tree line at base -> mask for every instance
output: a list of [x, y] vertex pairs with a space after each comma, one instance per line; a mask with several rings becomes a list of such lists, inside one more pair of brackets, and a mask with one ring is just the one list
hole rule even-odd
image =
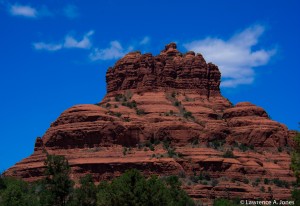
[[114, 179], [110, 182], [103, 181], [97, 187], [94, 183], [91, 175], [86, 175], [80, 179], [78, 188], [74, 186], [74, 182], [70, 178], [70, 167], [67, 160], [62, 156], [48, 155], [45, 164], [45, 179], [32, 183], [28, 183], [22, 180], [10, 177], [5, 177], [1, 175], [0, 182], [0, 205], [3, 206], [99, 206], [150, 205], [148, 206], [164, 205], [168, 206], [195, 205], [192, 199], [181, 188], [181, 184], [177, 176], [172, 176], [161, 179], [154, 175], [146, 179], [137, 169], [129, 170], [119, 177]]

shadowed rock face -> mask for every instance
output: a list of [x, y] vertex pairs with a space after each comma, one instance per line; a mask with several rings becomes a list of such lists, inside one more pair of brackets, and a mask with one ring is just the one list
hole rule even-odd
[[[90, 172], [97, 182], [117, 176], [126, 170], [132, 168], [140, 169], [147, 175], [155, 174], [160, 175], [180, 175], [186, 178], [184, 188], [193, 198], [207, 200], [217, 197], [264, 198], [285, 199], [290, 196], [290, 188], [282, 188], [273, 184], [267, 185], [263, 183], [264, 178], [269, 179], [279, 178], [290, 183], [296, 181], [290, 169], [290, 157], [288, 149], [291, 144], [291, 134], [285, 126], [270, 119], [264, 109], [247, 102], [239, 103], [234, 106], [225, 98], [221, 95], [219, 87], [221, 76], [217, 66], [205, 62], [202, 55], [191, 52], [183, 54], [178, 51], [175, 44], [171, 43], [157, 56], [135, 52], [130, 53], [116, 63], [114, 67], [108, 69], [106, 77], [107, 83], [107, 94], [99, 104], [93, 105], [76, 105], [63, 112], [47, 131], [43, 137], [36, 140], [34, 153], [5, 172], [6, 175], [21, 177], [28, 181], [34, 181], [43, 177], [45, 153], [63, 155], [69, 160], [72, 170], [72, 178], [76, 179]], [[216, 185], [211, 185], [211, 180], [194, 181], [193, 177], [201, 173], [206, 173], [220, 182]], [[234, 155], [224, 158], [224, 153], [228, 150], [232, 150]], [[256, 186], [251, 184], [258, 179], [262, 180]], [[261, 186], [266, 188], [265, 192], [260, 191]], [[278, 147], [284, 151], [278, 153]], [[251, 182], [246, 183], [245, 178]], [[272, 191], [267, 191], [270, 186]]]

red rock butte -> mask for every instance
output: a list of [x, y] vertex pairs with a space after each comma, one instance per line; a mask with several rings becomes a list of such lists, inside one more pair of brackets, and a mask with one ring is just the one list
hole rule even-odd
[[[86, 174], [91, 174], [96, 182], [118, 176], [127, 169], [136, 168], [142, 171], [146, 175], [156, 174], [160, 176], [179, 175], [183, 180], [183, 187], [191, 197], [208, 202], [215, 198], [222, 198], [235, 197], [253, 199], [289, 199], [291, 188], [272, 183], [266, 183], [265, 179], [272, 180], [277, 178], [290, 184], [296, 180], [290, 168], [290, 149], [292, 145], [292, 133], [282, 124], [272, 120], [264, 109], [248, 102], [239, 103], [234, 106], [230, 101], [221, 95], [220, 88], [221, 73], [216, 65], [206, 62], [202, 55], [190, 51], [184, 54], [178, 51], [175, 43], [170, 43], [156, 57], [149, 53], [131, 52], [116, 62], [115, 66], [108, 69], [106, 76], [107, 88], [107, 93], [103, 100], [97, 104], [76, 105], [66, 110], [51, 125], [42, 138], [38, 137], [35, 144], [34, 153], [6, 171], [4, 175], [20, 177], [27, 181], [34, 181], [43, 177], [45, 154], [64, 155], [69, 161], [72, 171], [72, 178], [76, 180]], [[207, 176], [201, 180], [194, 177]]]

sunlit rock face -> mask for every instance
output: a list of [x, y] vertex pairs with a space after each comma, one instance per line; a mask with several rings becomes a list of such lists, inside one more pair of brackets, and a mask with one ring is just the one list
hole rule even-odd
[[[113, 66], [107, 70], [106, 78], [107, 84], [107, 93], [103, 100], [97, 104], [76, 105], [63, 112], [51, 125], [43, 137], [37, 138], [34, 153], [5, 172], [6, 175], [20, 177], [28, 181], [34, 181], [43, 177], [44, 161], [47, 153], [51, 154], [64, 155], [69, 161], [72, 171], [71, 177], [75, 180], [86, 174], [92, 174], [96, 182], [118, 176], [127, 169], [136, 168], [142, 171], [146, 175], [156, 174], [161, 176], [174, 175], [180, 174], [184, 181], [183, 188], [194, 198], [206, 201], [219, 197], [260, 198], [287, 199], [290, 195], [290, 189], [279, 187], [273, 184], [265, 185], [262, 180], [277, 178], [292, 183], [295, 179], [290, 169], [290, 155], [287, 148], [292, 144], [290, 134], [287, 127], [270, 119], [266, 111], [262, 108], [247, 102], [240, 103], [234, 105], [221, 95], [220, 88], [221, 73], [216, 65], [206, 62], [202, 56], [191, 51], [184, 54], [177, 50], [176, 44], [170, 43], [157, 56], [132, 52], [126, 55]], [[193, 178], [205, 173], [210, 176], [210, 180], [201, 180]], [[218, 180], [218, 185], [211, 185], [212, 178]], [[257, 179], [261, 180], [255, 187], [251, 183]], [[232, 151], [232, 155], [223, 155], [228, 150]], [[261, 186], [266, 187], [265, 193], [260, 190]], [[271, 186], [271, 193], [267, 188]], [[283, 151], [278, 153], [278, 148]]]

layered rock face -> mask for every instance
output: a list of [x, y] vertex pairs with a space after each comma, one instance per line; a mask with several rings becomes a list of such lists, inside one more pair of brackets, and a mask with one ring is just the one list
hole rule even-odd
[[[53, 154], [64, 155], [68, 159], [72, 169], [72, 178], [76, 179], [90, 172], [97, 182], [117, 176], [126, 170], [132, 168], [140, 169], [145, 175], [156, 174], [161, 176], [172, 175], [179, 175], [184, 181], [183, 187], [193, 198], [207, 201], [219, 197], [236, 197], [254, 199], [261, 198], [266, 199], [270, 198], [287, 199], [290, 195], [290, 188], [281, 187], [277, 182], [269, 181], [277, 178], [281, 181], [290, 184], [295, 180], [289, 166], [290, 162], [289, 146], [292, 145], [289, 130], [283, 125], [270, 119], [265, 110], [248, 102], [240, 103], [234, 106], [225, 98], [221, 95], [219, 87], [221, 74], [217, 66], [205, 62], [202, 55], [191, 52], [183, 54], [178, 51], [175, 44], [171, 43], [157, 56], [135, 52], [130, 53], [116, 63], [114, 67], [108, 69], [106, 78], [107, 82], [107, 94], [99, 104], [93, 105], [76, 105], [63, 112], [51, 126], [42, 138], [37, 138], [34, 153], [8, 170], [5, 175], [17, 176], [29, 181], [33, 181], [43, 177], [44, 161], [46, 154]], [[202, 180], [199, 176], [206, 176]]]
[[196, 54], [193, 52], [189, 52], [184, 55], [177, 50], [175, 42], [165, 46], [165, 48], [159, 55], [154, 57], [150, 53], [142, 55], [140, 52], [133, 52], [126, 55], [125, 57], [118, 61], [114, 67], [108, 69], [106, 77], [107, 81], [107, 88], [108, 94], [123, 91], [130, 89], [134, 92], [161, 91], [166, 91], [171, 89], [179, 91], [187, 91], [192, 90], [200, 95], [213, 96], [220, 96], [220, 92], [219, 87], [221, 74], [217, 67], [211, 63], [207, 64], [201, 54], [194, 55]]

